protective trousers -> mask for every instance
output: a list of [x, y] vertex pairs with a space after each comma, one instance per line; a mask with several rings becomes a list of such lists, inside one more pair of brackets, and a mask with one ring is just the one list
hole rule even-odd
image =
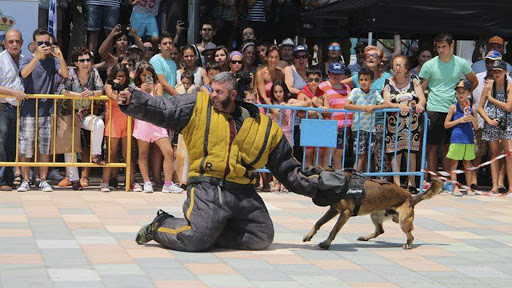
[[266, 207], [262, 199], [256, 192], [253, 185], [239, 185], [244, 188], [218, 187], [205, 181], [189, 186], [187, 190], [188, 196], [183, 208], [184, 218], [170, 217], [161, 221], [161, 225], [153, 231], [154, 240], [170, 249], [191, 252], [206, 251], [214, 247], [254, 250], [264, 249], [272, 243], [274, 235], [274, 228]]

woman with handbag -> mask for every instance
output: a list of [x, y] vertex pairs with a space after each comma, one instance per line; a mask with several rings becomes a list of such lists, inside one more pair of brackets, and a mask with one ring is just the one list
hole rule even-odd
[[[502, 60], [496, 60], [491, 65], [491, 69], [482, 92], [478, 110], [483, 119], [485, 120], [482, 138], [489, 142], [490, 155], [491, 159], [500, 155], [500, 139], [505, 153], [512, 149], [512, 113], [510, 113], [512, 106], [512, 87], [507, 79], [507, 69], [506, 62]], [[507, 193], [507, 189], [498, 186], [499, 168], [499, 161], [495, 161], [491, 163], [492, 185], [491, 193]], [[509, 186], [508, 192], [512, 193], [512, 154], [506, 155], [506, 169]]]
[[[67, 96], [77, 97], [78, 100], [58, 100], [57, 111], [58, 116], [57, 124], [56, 154], [65, 154], [65, 162], [76, 162], [76, 152], [82, 151], [81, 138], [84, 142], [84, 148], [82, 158], [88, 163], [90, 150], [92, 150], [92, 162], [101, 165], [107, 164], [102, 158], [102, 145], [104, 129], [104, 121], [91, 110], [91, 101], [86, 98], [103, 95], [103, 83], [96, 68], [92, 68], [92, 54], [86, 47], [79, 47], [74, 49], [72, 56], [73, 63], [76, 67], [69, 67], [69, 75], [59, 87], [58, 93]], [[82, 187], [88, 187], [88, 177], [90, 168], [84, 168], [82, 172], [82, 176], [79, 181], [78, 167], [66, 167], [66, 176], [59, 184], [60, 187], [65, 187], [72, 186], [76, 191]], [[74, 154], [72, 154], [71, 137], [74, 137]], [[74, 135], [71, 135], [73, 130], [73, 113], [75, 113], [74, 117], [75, 123]], [[95, 111], [99, 105], [94, 105]], [[73, 101], [75, 102], [74, 111], [73, 110]], [[92, 134], [92, 138], [88, 136]]]

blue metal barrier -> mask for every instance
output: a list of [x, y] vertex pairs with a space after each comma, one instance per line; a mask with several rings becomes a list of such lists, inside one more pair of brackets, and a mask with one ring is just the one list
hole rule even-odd
[[[353, 119], [365, 112], [340, 109], [326, 109], [307, 107], [301, 107], [257, 104], [258, 107], [264, 108], [268, 116], [272, 110], [279, 109], [279, 119], [276, 121], [282, 126], [285, 111], [291, 110], [291, 119], [293, 124], [291, 130], [291, 145], [295, 148], [295, 129], [300, 126], [300, 145], [303, 149], [302, 156], [302, 168], [305, 168], [307, 146], [316, 148], [316, 153], [314, 162], [317, 167], [319, 163], [320, 148], [329, 150], [329, 165], [332, 165], [333, 151], [336, 147], [337, 140], [338, 120], [334, 119], [334, 113], [344, 113], [343, 134], [343, 150], [341, 162], [341, 168], [347, 168], [346, 163], [347, 156], [354, 154], [355, 159], [354, 163], [357, 165], [359, 154], [352, 151], [347, 151], [349, 146], [347, 142], [347, 131], [351, 131], [357, 151], [359, 151], [359, 143], [361, 127], [360, 126], [361, 121], [358, 121], [357, 129], [353, 130], [352, 127], [347, 127], [349, 115], [353, 114]], [[371, 115], [370, 126], [373, 129], [375, 125], [375, 113], [383, 113], [384, 119], [383, 129], [382, 133], [381, 150], [379, 157], [373, 160], [378, 161], [380, 169], [376, 172], [371, 169], [371, 162], [372, 146], [378, 144], [371, 140], [375, 133], [369, 133], [368, 150], [366, 168], [362, 171], [365, 175], [373, 177], [408, 176], [416, 176], [420, 177], [419, 185], [420, 193], [423, 193], [423, 185], [425, 174], [421, 172], [425, 169], [426, 147], [428, 120], [427, 113], [423, 113], [417, 116], [418, 125], [422, 125], [422, 131], [420, 148], [421, 158], [421, 167], [419, 171], [415, 171], [409, 172], [410, 168], [411, 141], [412, 129], [413, 113], [409, 113], [408, 122], [408, 143], [407, 153], [401, 157], [406, 157], [407, 165], [405, 172], [393, 172], [392, 166], [390, 171], [384, 171], [384, 166], [386, 145], [385, 143], [388, 115], [391, 113], [400, 113], [400, 109], [396, 108], [388, 108], [384, 109], [374, 110]], [[393, 155], [395, 159], [397, 155], [398, 141], [398, 137], [401, 117], [397, 117], [396, 130], [394, 134], [394, 151]], [[264, 168], [255, 172], [270, 172], [268, 169]], [[318, 119], [312, 119], [310, 114], [318, 115]], [[423, 118], [423, 124], [419, 123], [420, 118]]]

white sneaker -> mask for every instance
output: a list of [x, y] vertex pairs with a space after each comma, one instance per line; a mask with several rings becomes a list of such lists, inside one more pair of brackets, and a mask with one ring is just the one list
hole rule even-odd
[[44, 192], [53, 192], [53, 190], [50, 184], [45, 180], [41, 180], [41, 182], [39, 184], [39, 189]]
[[24, 180], [23, 180], [22, 184], [18, 187], [17, 192], [26, 192], [31, 189], [30, 184], [28, 181]]
[[133, 186], [132, 191], [135, 192], [142, 192], [143, 190], [142, 186], [138, 183], [135, 183]]
[[178, 194], [183, 192], [184, 190], [179, 186], [181, 185], [174, 183], [169, 184], [171, 185], [164, 185], [162, 189], [162, 193], [173, 193]]
[[63, 180], [64, 176], [63, 176], [59, 173], [58, 169], [54, 169], [50, 171], [47, 177], [48, 179], [52, 180], [59, 181]]
[[145, 183], [147, 182], [144, 183], [143, 192], [148, 193], [152, 193], [154, 192], [152, 183], [150, 182]]
[[109, 192], [111, 191], [109, 187], [109, 184], [107, 183], [103, 183], [103, 181], [100, 185], [100, 191], [103, 192]]

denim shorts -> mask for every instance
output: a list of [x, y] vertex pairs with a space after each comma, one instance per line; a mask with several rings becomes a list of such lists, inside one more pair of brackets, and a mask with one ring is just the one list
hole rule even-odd
[[158, 26], [155, 15], [133, 12], [132, 12], [130, 20], [131, 27], [132, 27], [136, 30], [139, 37], [146, 36], [159, 36]]
[[113, 30], [116, 25], [119, 24], [120, 12], [120, 7], [115, 7], [87, 4], [89, 5], [85, 5], [86, 13], [86, 27], [87, 31], [100, 31], [102, 28], [106, 30]]

